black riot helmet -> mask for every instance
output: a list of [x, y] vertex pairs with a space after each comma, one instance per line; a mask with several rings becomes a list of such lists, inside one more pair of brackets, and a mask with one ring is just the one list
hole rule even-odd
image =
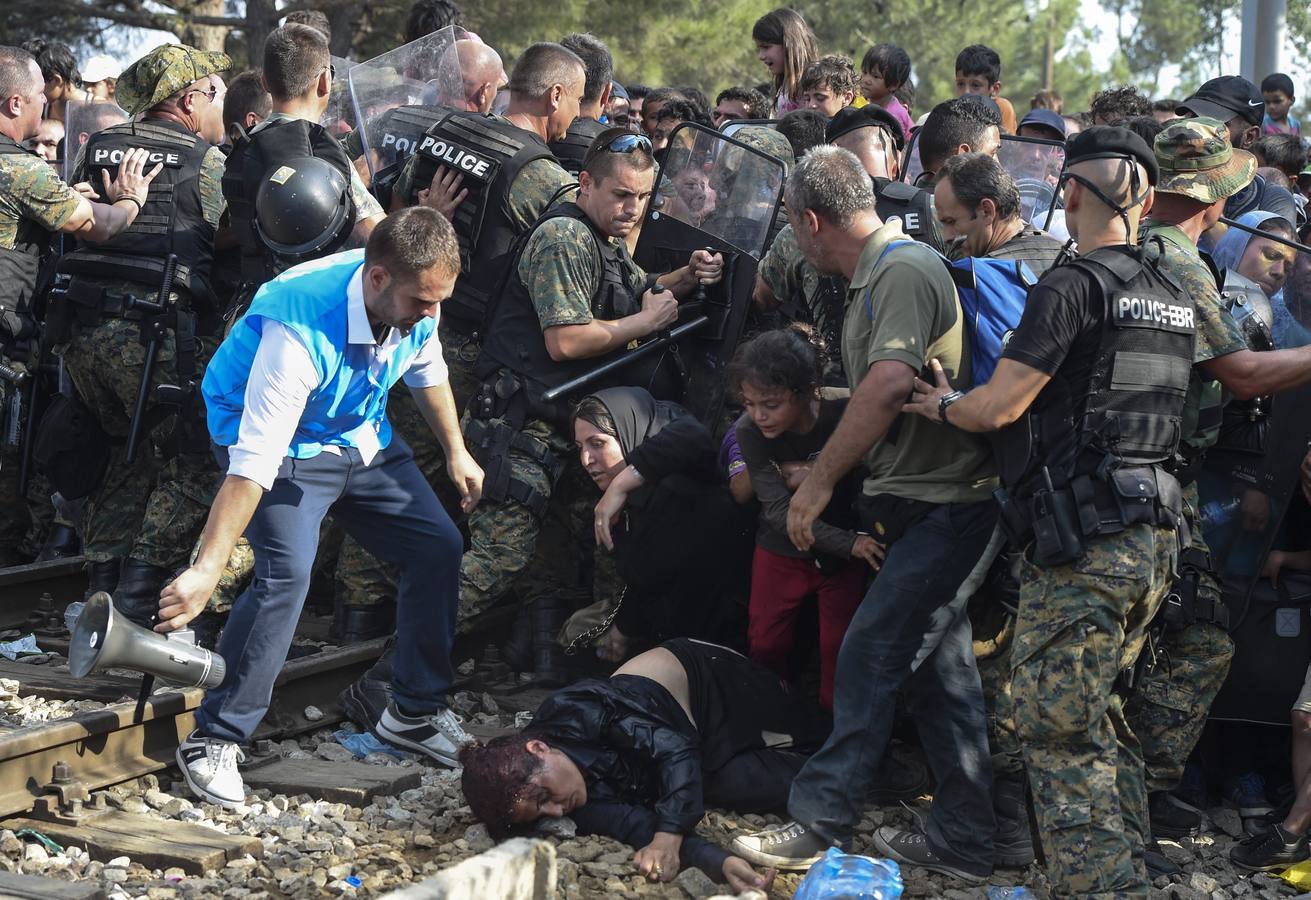
[[256, 197], [256, 231], [269, 250], [279, 257], [304, 258], [326, 255], [341, 248], [353, 227], [356, 212], [349, 181], [344, 174], [325, 160], [313, 157], [292, 158], [269, 172], [260, 185]]

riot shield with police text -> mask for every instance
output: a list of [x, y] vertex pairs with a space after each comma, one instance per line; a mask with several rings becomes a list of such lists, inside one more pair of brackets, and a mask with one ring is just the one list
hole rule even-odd
[[686, 376], [682, 403], [712, 429], [717, 426], [725, 395], [724, 368], [735, 350], [748, 312], [757, 266], [780, 211], [785, 170], [783, 162], [735, 139], [692, 123], [684, 123], [673, 133], [633, 258], [649, 273], [667, 272], [685, 266], [692, 251], [705, 248], [724, 255], [724, 279], [682, 301], [673, 350]]
[[376, 178], [379, 172], [400, 162], [414, 150], [420, 137], [445, 108], [457, 108], [463, 95], [463, 81], [455, 42], [465, 32], [449, 26], [366, 62], [351, 67], [348, 78], [351, 102], [370, 172]]
[[[69, 101], [66, 107], [65, 121], [64, 180], [70, 183], [76, 163], [81, 155], [81, 151], [91, 136], [109, 127], [126, 122], [130, 117], [126, 111], [111, 101], [90, 102]], [[104, 185], [93, 185], [99, 193]]]
[[[1240, 615], [1263, 577], [1272, 551], [1311, 550], [1311, 523], [1302, 494], [1301, 467], [1311, 448], [1311, 385], [1265, 397], [1228, 400], [1220, 419], [1218, 442], [1207, 452], [1198, 483], [1201, 499], [1200, 520], [1212, 557], [1212, 565], [1221, 578], [1232, 615]], [[1275, 351], [1311, 346], [1311, 248], [1225, 220], [1227, 227], [1245, 232], [1248, 244], [1234, 272], [1227, 273], [1225, 297], [1253, 349], [1273, 344]]]

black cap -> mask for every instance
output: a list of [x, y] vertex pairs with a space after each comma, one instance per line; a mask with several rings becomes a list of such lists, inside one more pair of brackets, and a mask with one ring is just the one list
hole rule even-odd
[[1264, 97], [1253, 83], [1240, 76], [1223, 76], [1206, 81], [1196, 92], [1179, 104], [1176, 110], [1177, 114], [1192, 117], [1209, 117], [1225, 122], [1238, 116], [1253, 125], [1261, 125], [1265, 115]]
[[1149, 184], [1155, 186], [1159, 177], [1159, 166], [1154, 152], [1142, 137], [1126, 128], [1113, 126], [1093, 126], [1070, 138], [1066, 144], [1065, 168], [1090, 160], [1114, 158], [1131, 158], [1141, 164], [1147, 172]]
[[1067, 126], [1063, 116], [1050, 109], [1034, 108], [1029, 111], [1017, 125], [1017, 130], [1026, 126], [1034, 126], [1044, 128], [1054, 132], [1053, 139], [1065, 140]]
[[841, 109], [833, 116], [826, 128], [826, 143], [833, 143], [837, 138], [864, 127], [874, 127], [881, 128], [890, 133], [897, 151], [904, 149], [905, 137], [900, 124], [892, 114], [876, 103], [870, 103], [863, 107], [848, 106]]

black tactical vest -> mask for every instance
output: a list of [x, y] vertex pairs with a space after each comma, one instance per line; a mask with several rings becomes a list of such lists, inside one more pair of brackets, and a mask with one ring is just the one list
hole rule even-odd
[[78, 249], [62, 258], [57, 268], [63, 273], [97, 279], [124, 279], [158, 289], [162, 278], [165, 261], [170, 252], [177, 255], [177, 266], [174, 284], [194, 297], [210, 296], [209, 279], [215, 229], [204, 219], [199, 183], [203, 160], [212, 145], [180, 124], [167, 120], [154, 119], [114, 125], [91, 136], [84, 147], [87, 178], [93, 186], [102, 184], [101, 171], [108, 171], [112, 180], [126, 151], [140, 147], [150, 153], [147, 170], [162, 162], [163, 168], [149, 186], [147, 200], [131, 226], [107, 242]]
[[462, 186], [470, 192], [456, 210], [453, 223], [461, 251], [461, 272], [451, 297], [442, 304], [442, 323], [466, 335], [481, 331], [492, 298], [511, 269], [513, 247], [518, 233], [509, 213], [510, 188], [524, 165], [539, 159], [552, 159], [549, 149], [539, 136], [493, 116], [466, 112], [449, 112], [422, 137], [417, 148], [413, 183], [416, 190], [429, 184], [440, 165], [464, 175]]
[[1054, 378], [1041, 392], [1031, 413], [1008, 430], [1010, 438], [1016, 435], [1032, 438], [1025, 454], [1001, 453], [1002, 478], [1012, 496], [1025, 497], [1043, 488], [1043, 467], [1059, 490], [1076, 477], [1123, 466], [1155, 465], [1172, 460], [1181, 436], [1183, 410], [1193, 360], [1195, 307], [1189, 294], [1157, 266], [1149, 248], [1137, 248], [1131, 255], [1120, 248], [1102, 248], [1064, 264], [1077, 268], [1096, 284], [1104, 305], [1103, 326], [1099, 350], [1088, 385], [1072, 395], [1064, 382]]
[[[275, 277], [287, 268], [305, 259], [289, 260], [275, 255], [262, 241], [255, 229], [257, 193], [267, 174], [290, 159], [311, 156], [327, 161], [351, 183], [352, 165], [339, 141], [318, 124], [302, 120], [275, 119], [260, 127], [247, 137], [237, 142], [228, 158], [222, 181], [223, 194], [227, 203], [232, 227], [241, 249], [241, 281], [255, 287]], [[340, 249], [351, 232], [347, 228], [337, 244], [324, 250], [319, 256], [326, 256]]]
[[563, 169], [576, 179], [580, 172], [588, 150], [595, 138], [609, 127], [594, 119], [580, 116], [571, 123], [565, 137], [561, 140], [549, 144], [549, 148]]
[[[13, 249], [0, 249], [0, 309], [8, 311], [29, 309], [35, 292], [40, 288], [38, 284], [43, 256], [46, 252], [49, 234], [31, 219], [20, 218], [16, 224], [16, 237]], [[0, 135], [0, 155], [26, 156], [36, 158], [35, 154], [5, 136]]]
[[[600, 357], [578, 360], [553, 361], [547, 350], [540, 321], [527, 287], [517, 275], [522, 248], [511, 259], [511, 276], [494, 308], [475, 368], [475, 375], [485, 381], [493, 380], [505, 369], [518, 376], [527, 392], [530, 409], [539, 417], [543, 415], [542, 392], [589, 371], [626, 351], [624, 347]], [[533, 230], [552, 218], [567, 217], [583, 222], [592, 234], [601, 265], [601, 276], [596, 293], [591, 298], [592, 313], [597, 319], [614, 320], [634, 314], [641, 310], [641, 299], [630, 287], [626, 276], [630, 268], [627, 249], [622, 242], [611, 242], [595, 228], [576, 204], [569, 202], [550, 209], [536, 224]], [[593, 386], [593, 390], [615, 385], [646, 384], [641, 374], [621, 369], [611, 381]]]
[[1036, 277], [1040, 277], [1056, 263], [1063, 250], [1063, 246], [1061, 242], [1047, 233], [1026, 225], [1024, 229], [1015, 237], [989, 254], [991, 257], [1025, 262]]
[[901, 222], [902, 229], [909, 237], [933, 247], [945, 256], [947, 250], [932, 206], [932, 193], [921, 188], [901, 182], [875, 176], [873, 180], [876, 197], [876, 212], [885, 223], [894, 217]]

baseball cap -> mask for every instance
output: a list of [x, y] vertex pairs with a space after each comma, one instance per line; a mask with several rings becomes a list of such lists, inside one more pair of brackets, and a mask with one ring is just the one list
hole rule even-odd
[[93, 84], [109, 78], [119, 78], [122, 68], [113, 58], [103, 55], [98, 55], [89, 59], [81, 69], [82, 81], [88, 84]]
[[900, 124], [892, 114], [882, 107], [873, 102], [861, 107], [848, 106], [841, 109], [835, 114], [826, 127], [826, 143], [833, 143], [840, 137], [862, 128], [869, 127], [881, 128], [889, 133], [893, 140], [896, 151], [900, 151], [904, 148], [905, 138]]
[[1176, 107], [1176, 113], [1182, 116], [1207, 117], [1224, 122], [1238, 116], [1253, 125], [1260, 125], [1264, 119], [1265, 107], [1263, 95], [1252, 82], [1239, 76], [1223, 76], [1207, 81], [1193, 94]]
[[1155, 155], [1142, 137], [1126, 128], [1114, 126], [1094, 126], [1077, 134], [1067, 142], [1065, 165], [1066, 170], [1084, 161], [1130, 157], [1141, 164], [1147, 172], [1149, 184], [1155, 186], [1159, 179], [1160, 169]]
[[1027, 126], [1035, 126], [1050, 129], [1056, 133], [1062, 141], [1066, 136], [1066, 123], [1063, 116], [1050, 109], [1035, 108], [1030, 110], [1018, 124], [1017, 129]]
[[1155, 139], [1154, 150], [1160, 169], [1159, 191], [1187, 196], [1204, 203], [1214, 203], [1232, 196], [1252, 182], [1256, 171], [1256, 160], [1252, 153], [1231, 148], [1227, 126], [1214, 118], [1199, 117], [1175, 120], [1168, 123]]
[[202, 51], [182, 44], [173, 44], [156, 48], [127, 67], [121, 74], [117, 83], [115, 99], [120, 106], [131, 115], [137, 115], [176, 93], [188, 85], [202, 78], [231, 68], [231, 60], [226, 54], [214, 51]]

